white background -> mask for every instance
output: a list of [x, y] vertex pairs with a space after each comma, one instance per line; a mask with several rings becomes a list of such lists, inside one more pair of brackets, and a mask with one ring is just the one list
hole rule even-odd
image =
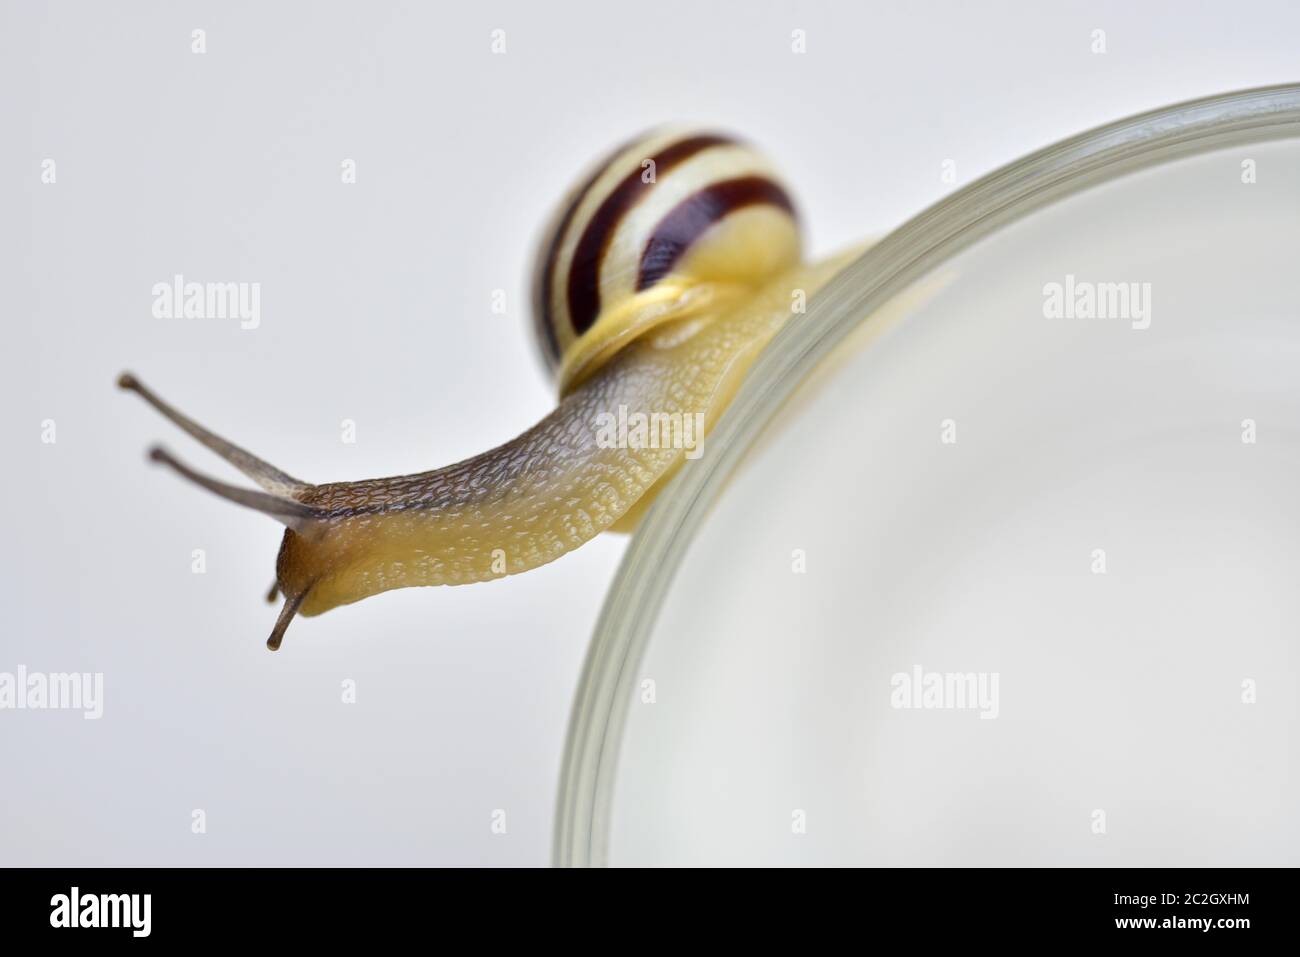
[[[570, 701], [600, 602], [624, 544], [611, 536], [525, 577], [462, 589], [403, 590], [293, 625], [278, 656], [262, 647], [275, 611], [262, 603], [281, 531], [269, 520], [210, 498], [143, 462], [143, 450], [157, 438], [211, 472], [229, 472], [112, 382], [127, 367], [201, 421], [310, 482], [423, 471], [505, 441], [544, 415], [554, 401], [531, 344], [525, 290], [539, 224], [582, 164], [638, 129], [673, 119], [715, 123], [764, 145], [788, 174], [817, 252], [886, 231], [955, 187], [939, 179], [943, 160], [955, 160], [958, 186], [1036, 147], [1128, 113], [1214, 92], [1300, 78], [1300, 9], [1291, 3], [1155, 4], [590, 3], [581, 4], [4, 3], [0, 28], [0, 103], [9, 147], [0, 152], [0, 252], [7, 302], [2, 403], [6, 496], [0, 671], [103, 671], [106, 713], [97, 723], [68, 712], [0, 711], [0, 864], [542, 864], [548, 860], [557, 775]], [[150, 287], [178, 273], [192, 280], [261, 282], [262, 326], [246, 332], [230, 321], [154, 319]], [[490, 312], [493, 289], [506, 290], [507, 315]], [[790, 52], [793, 29], [807, 31], [807, 54]], [[357, 184], [339, 182], [344, 159], [356, 160]], [[504, 29], [508, 52], [492, 55], [490, 32]], [[356, 421], [357, 443], [340, 442], [341, 420]], [[40, 443], [43, 419], [57, 422], [57, 443]], [[344, 679], [356, 681], [357, 704], [339, 702]], [[193, 29], [206, 29], [207, 53], [191, 53]], [[206, 550], [207, 574], [190, 573], [195, 548]], [[43, 160], [57, 162], [57, 183], [40, 183]], [[1092, 54], [1092, 30], [1106, 30], [1107, 53]], [[507, 834], [491, 833], [493, 810], [506, 810]], [[192, 810], [206, 811], [207, 833], [191, 833]]]

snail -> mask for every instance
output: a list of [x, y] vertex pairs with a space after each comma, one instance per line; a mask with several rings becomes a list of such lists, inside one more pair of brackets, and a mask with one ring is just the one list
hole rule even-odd
[[682, 442], [653, 442], [634, 430], [625, 441], [602, 441], [597, 422], [638, 414], [663, 422], [698, 421], [707, 435], [760, 351], [801, 302], [834, 275], [855, 253], [845, 253], [818, 263], [804, 263], [800, 227], [792, 200], [768, 161], [748, 144], [722, 134], [660, 129], [619, 147], [574, 187], [555, 213], [536, 254], [533, 312], [537, 342], [558, 387], [559, 402], [550, 415], [510, 442], [462, 462], [421, 474], [315, 485], [301, 481], [209, 431], [169, 405], [128, 372], [117, 381], [259, 485], [260, 491], [234, 486], [195, 471], [158, 446], [149, 457], [223, 498], [265, 513], [286, 525], [269, 600], [285, 599], [266, 646], [276, 651], [294, 615], [311, 616], [398, 587], [479, 582], [521, 572], [555, 560], [605, 530], [631, 531], [647, 506], [689, 455]]

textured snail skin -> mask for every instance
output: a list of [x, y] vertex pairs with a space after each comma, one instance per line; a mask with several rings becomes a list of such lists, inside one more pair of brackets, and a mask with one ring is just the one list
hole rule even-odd
[[285, 534], [276, 569], [281, 589], [287, 595], [307, 593], [299, 612], [307, 617], [394, 588], [422, 585], [462, 584], [502, 577], [493, 567], [496, 549], [508, 575], [522, 572], [554, 560], [611, 527], [635, 507], [642, 511], [657, 483], [685, 461], [684, 449], [599, 448], [596, 417], [624, 405], [630, 413], [705, 413], [706, 436], [760, 351], [791, 314], [792, 291], [800, 288], [810, 295], [846, 263], [848, 255], [789, 271], [755, 295], [737, 296], [734, 290], [718, 289], [718, 299], [732, 298], [732, 308], [703, 318], [678, 320], [629, 345], [563, 399], [550, 415], [511, 442], [452, 466], [417, 475], [311, 487], [297, 497], [303, 502], [328, 516]]

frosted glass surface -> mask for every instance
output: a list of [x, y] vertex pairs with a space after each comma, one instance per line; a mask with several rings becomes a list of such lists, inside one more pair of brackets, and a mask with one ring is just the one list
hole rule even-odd
[[[790, 404], [720, 497], [678, 569], [641, 664], [623, 738], [610, 816], [609, 864], [1300, 864], [1297, 672], [1300, 631], [1300, 521], [1300, 144], [1287, 141], [1215, 152], [1129, 176], [1047, 208], [975, 246], [913, 288], [905, 317], [872, 343], [843, 353]], [[997, 717], [969, 708], [897, 708], [895, 674], [997, 674]], [[1046, 318], [1044, 286], [1076, 282], [1149, 284], [1149, 326], [1141, 316]], [[1245, 161], [1253, 160], [1256, 183], [1243, 183]]]

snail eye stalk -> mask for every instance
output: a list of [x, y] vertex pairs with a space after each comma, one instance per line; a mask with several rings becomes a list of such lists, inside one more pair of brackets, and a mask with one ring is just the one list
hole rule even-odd
[[227, 500], [261, 512], [277, 520], [296, 531], [304, 531], [312, 521], [322, 517], [318, 511], [295, 500], [255, 490], [240, 488], [199, 473], [177, 459], [161, 447], [154, 446], [148, 454], [151, 460], [165, 465], [187, 480]]
[[138, 394], [157, 411], [236, 468], [267, 492], [281, 497], [296, 498], [312, 486], [285, 473], [274, 466], [208, 430], [161, 399], [130, 373], [122, 373], [117, 380], [118, 387]]

